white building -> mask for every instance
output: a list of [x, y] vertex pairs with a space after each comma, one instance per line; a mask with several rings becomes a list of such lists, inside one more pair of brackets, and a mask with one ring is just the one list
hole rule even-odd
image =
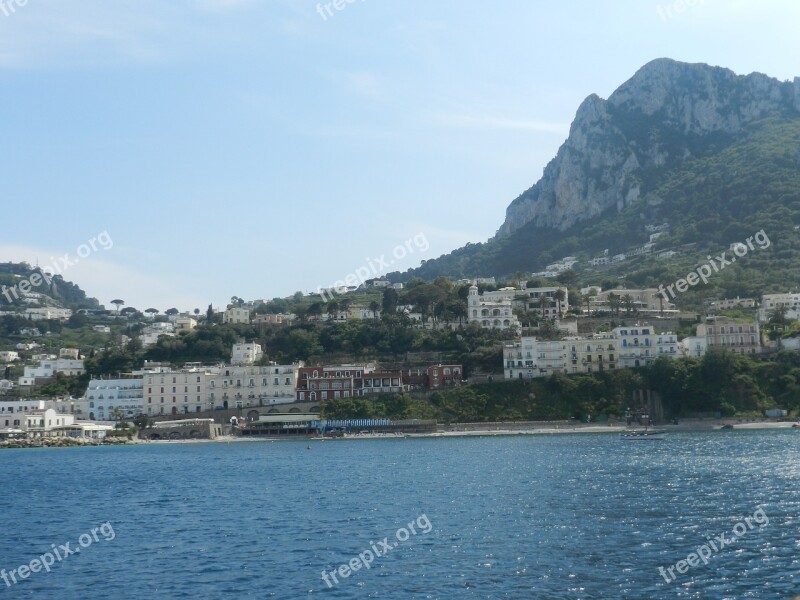
[[[568, 310], [569, 302], [568, 288], [561, 286], [550, 286], [548, 287], [526, 288], [522, 290], [514, 290], [514, 297], [515, 301], [513, 306], [517, 308], [523, 308], [528, 311], [533, 311], [546, 318], [554, 318], [559, 316]], [[563, 299], [559, 301], [557, 297], [559, 290], [563, 295]]]
[[155, 322], [142, 329], [142, 332], [139, 338], [142, 345], [145, 348], [155, 345], [160, 337], [163, 336], [173, 337], [175, 334], [175, 325], [171, 322]]
[[53, 360], [45, 360], [40, 362], [38, 366], [26, 366], [24, 369], [24, 374], [18, 381], [19, 386], [34, 385], [37, 378], [47, 378], [52, 377], [59, 373], [68, 376], [78, 376], [84, 373], [84, 360], [64, 359], [60, 358]]
[[673, 358], [677, 358], [681, 356], [680, 348], [677, 339], [677, 335], [671, 332], [666, 332], [664, 333], [658, 333], [654, 334], [656, 351], [657, 357], [664, 355]]
[[74, 412], [79, 418], [104, 421], [110, 421], [118, 418], [131, 419], [145, 412], [143, 389], [143, 374], [131, 374], [125, 377], [114, 379], [94, 379], [90, 381], [84, 398], [74, 401]]
[[800, 293], [782, 293], [780, 294], [763, 294], [761, 306], [758, 311], [758, 318], [760, 322], [764, 322], [768, 321], [773, 311], [779, 308], [786, 308], [786, 318], [796, 320], [800, 319]]
[[251, 365], [259, 360], [263, 355], [262, 346], [256, 343], [246, 343], [242, 341], [233, 345], [231, 363], [234, 365]]
[[605, 333], [588, 336], [573, 336], [565, 339], [567, 352], [566, 361], [566, 371], [571, 374], [600, 372], [617, 369], [619, 364], [619, 350], [617, 338], [612, 334]]
[[295, 401], [295, 393], [299, 368], [303, 366], [303, 362], [290, 365], [248, 366], [238, 366], [222, 367], [218, 373], [208, 378], [208, 403], [214, 407], [233, 408], [242, 408], [291, 403]]
[[674, 304], [664, 300], [664, 295], [656, 288], [630, 289], [618, 288], [604, 291], [589, 298], [589, 308], [590, 312], [611, 311], [611, 304], [608, 297], [614, 294], [619, 301], [619, 314], [627, 313], [625, 300], [626, 296], [630, 296], [631, 304], [631, 310], [642, 314], [656, 315], [662, 313], [677, 313]]
[[539, 377], [545, 377], [557, 372], [565, 374], [569, 372], [567, 368], [567, 342], [562, 340], [538, 340], [534, 337], [523, 336], [520, 342], [505, 344], [504, 349], [504, 373], [506, 379], [529, 379]]
[[539, 340], [534, 337], [524, 336], [518, 342], [505, 344], [503, 349], [504, 357], [504, 374], [506, 379], [529, 379], [548, 376], [554, 373], [572, 374], [600, 372], [619, 368], [618, 349], [618, 340], [612, 334], [597, 334], [589, 336], [574, 336], [559, 340]]
[[173, 321], [174, 325], [175, 332], [190, 331], [197, 327], [197, 322], [194, 318], [186, 316], [180, 316]]
[[24, 414], [37, 410], [43, 410], [47, 408], [56, 408], [56, 402], [48, 400], [38, 400], [25, 399], [19, 400], [0, 401], [0, 427], [5, 428], [20, 428], [24, 427]]
[[712, 302], [710, 306], [711, 309], [716, 311], [731, 310], [738, 308], [754, 309], [757, 305], [756, 300], [752, 298], [741, 298], [737, 296], [736, 298], [724, 299]]
[[303, 362], [289, 365], [192, 367], [180, 370], [161, 369], [144, 373], [143, 402], [146, 415], [170, 415], [189, 414], [218, 408], [255, 407], [294, 402], [298, 370]]
[[14, 351], [0, 351], [0, 362], [14, 362], [19, 360], [19, 356], [18, 352]]
[[621, 326], [614, 329], [613, 333], [618, 338], [619, 356], [619, 368], [633, 368], [647, 365], [660, 356], [666, 356], [676, 359], [683, 355], [678, 349], [677, 337], [673, 332], [656, 333], [652, 326], [645, 324], [639, 324], [632, 326]]
[[219, 374], [219, 367], [200, 367], [175, 371], [168, 369], [161, 369], [145, 373], [143, 377], [143, 400], [146, 415], [176, 415], [213, 409], [208, 396], [208, 384], [211, 379]]
[[506, 380], [521, 379], [531, 379], [538, 376], [538, 372], [536, 369], [536, 338], [529, 336], [522, 336], [519, 342], [509, 342], [504, 345], [503, 349], [504, 371], [504, 376]]
[[390, 286], [392, 284], [388, 280], [382, 279], [374, 279], [366, 282], [366, 287], [379, 288], [385, 288]]
[[52, 408], [38, 409], [24, 414], [23, 430], [29, 438], [46, 437], [69, 437], [80, 438], [103, 439], [108, 431], [113, 430], [113, 426], [96, 424], [91, 422], [76, 422], [73, 414], [58, 413]]
[[62, 308], [45, 307], [41, 308], [29, 308], [24, 311], [25, 317], [32, 321], [53, 319], [58, 320], [64, 320], [69, 319], [72, 315], [72, 310]]
[[685, 355], [679, 348], [676, 334], [669, 332], [657, 334], [651, 326], [642, 324], [631, 327], [619, 327], [610, 333], [603, 333], [586, 336], [573, 336], [560, 340], [546, 341], [523, 335], [519, 342], [507, 342], [503, 348], [504, 373], [505, 379], [528, 379], [548, 376], [554, 373], [572, 374], [589, 373], [643, 366], [661, 355], [676, 358]]
[[487, 298], [480, 296], [476, 285], [472, 285], [469, 289], [468, 304], [468, 320], [469, 324], [476, 323], [485, 329], [510, 329], [517, 331], [520, 327], [520, 322], [513, 313], [513, 287], [510, 295], [503, 295], [504, 291], [496, 292], [488, 292], [483, 295], [490, 294]]
[[30, 411], [23, 414], [22, 429], [27, 433], [28, 437], [47, 437], [52, 433], [55, 428], [74, 424], [74, 416], [70, 414], [60, 414], [51, 408], [44, 408]]
[[692, 357], [701, 357], [705, 355], [707, 347], [706, 342], [706, 336], [688, 336], [679, 342], [679, 349], [683, 356]]

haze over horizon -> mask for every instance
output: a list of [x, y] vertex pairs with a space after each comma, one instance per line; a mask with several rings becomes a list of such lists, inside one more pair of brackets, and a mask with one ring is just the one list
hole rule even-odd
[[276, 297], [329, 285], [385, 256], [402, 271], [468, 243], [485, 241], [498, 230], [510, 202], [537, 181], [563, 141], [579, 104], [592, 92], [606, 98], [648, 61], [661, 57], [726, 67], [741, 75], [757, 71], [784, 81], [800, 75], [794, 30], [800, 7], [776, 1], [619, 2], [612, 6], [510, 1], [498, 6], [484, 2], [390, 3], [362, 1], [325, 11], [326, 1], [182, 0], [169, 4], [149, 0], [63, 5], [51, 0], [5, 0], [0, 11], [0, 92], [4, 108], [0, 138], [5, 159], [3, 194], [7, 206], [0, 260], [48, 264], [107, 231], [114, 245], [94, 251], [62, 274], [108, 307], [112, 298], [123, 298], [128, 306], [191, 309], [224, 304], [234, 295], [248, 299]]

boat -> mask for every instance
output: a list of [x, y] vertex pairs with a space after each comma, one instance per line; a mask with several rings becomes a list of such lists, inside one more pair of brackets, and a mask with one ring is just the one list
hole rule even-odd
[[628, 430], [619, 434], [621, 439], [628, 440], [664, 440], [667, 432], [663, 430], [646, 430]]
[[621, 439], [626, 440], [664, 440], [667, 432], [664, 430], [653, 430], [649, 429], [651, 422], [650, 416], [647, 411], [643, 409], [639, 409], [635, 415], [628, 408], [625, 414], [628, 421], [628, 425], [630, 425], [635, 416], [640, 423], [644, 424], [644, 429], [628, 429], [619, 434]]

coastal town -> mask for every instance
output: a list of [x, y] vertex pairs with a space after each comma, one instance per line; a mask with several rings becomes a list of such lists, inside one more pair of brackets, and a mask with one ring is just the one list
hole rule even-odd
[[[66, 323], [89, 311], [46, 306], [53, 300], [35, 292], [24, 292], [25, 304], [14, 312], [26, 324], [13, 333], [21, 341], [0, 351], [5, 376], [0, 382], [0, 439], [57, 437], [100, 441], [138, 423], [140, 428], [172, 427], [172, 438], [213, 437], [222, 433], [213, 426], [189, 426], [198, 423], [215, 423], [229, 434], [316, 434], [326, 429], [323, 408], [332, 401], [409, 394], [428, 400], [431, 394], [477, 383], [495, 383], [643, 368], [659, 359], [701, 358], [714, 349], [754, 357], [786, 350], [800, 350], [800, 336], [767, 335], [764, 327], [800, 320], [800, 293], [765, 294], [760, 298], [731, 298], [711, 302], [703, 315], [678, 310], [659, 289], [588, 286], [572, 294], [566, 285], [530, 287], [524, 282], [499, 284], [492, 278], [453, 281], [450, 285], [465, 292], [462, 307], [453, 309], [453, 318], [428, 318], [431, 312], [426, 303], [358, 302], [359, 294], [366, 291], [394, 298], [404, 285], [376, 277], [355, 288], [328, 291], [333, 299], [322, 310], [310, 304], [304, 314], [264, 312], [265, 301], [248, 302], [235, 297], [225, 309], [206, 313], [177, 311], [95, 310], [84, 326], [102, 339], [112, 339], [112, 328], [136, 323], [135, 334], [117, 336], [117, 346], [148, 348], [178, 340], [205, 327], [249, 326], [261, 331], [290, 327], [301, 322], [341, 327], [352, 322], [376, 323], [389, 308], [412, 330], [481, 331], [493, 335], [500, 360], [482, 369], [442, 360], [442, 354], [417, 352], [410, 346], [402, 359], [334, 362], [296, 360], [282, 364], [272, 361], [259, 342], [242, 338], [230, 346], [227, 360], [176, 363], [150, 360], [130, 371], [90, 376], [81, 396], [41, 394], [56, 379], [86, 377], [85, 357], [110, 349], [62, 347], [52, 354], [42, 324]], [[339, 427], [343, 430], [374, 429], [378, 421], [352, 420]], [[394, 430], [419, 429], [421, 421], [406, 420]], [[170, 433], [154, 431], [144, 434], [149, 439], [170, 439]], [[678, 336], [676, 327], [692, 322], [691, 335]], [[787, 411], [776, 409], [767, 416], [786, 416]]]

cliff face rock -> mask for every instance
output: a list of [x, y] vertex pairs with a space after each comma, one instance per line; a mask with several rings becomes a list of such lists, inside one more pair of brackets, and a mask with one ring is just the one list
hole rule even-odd
[[593, 217], [611, 208], [620, 210], [646, 193], [646, 173], [648, 169], [700, 155], [713, 143], [735, 139], [749, 123], [788, 111], [800, 113], [800, 77], [791, 82], [782, 82], [757, 73], [741, 77], [727, 69], [700, 64], [681, 63], [668, 59], [657, 59], [642, 67], [633, 77], [618, 88], [607, 100], [591, 95], [579, 106], [568, 137], [537, 183], [511, 203], [507, 210], [506, 219], [496, 235], [506, 235], [531, 222], [538, 226], [564, 230], [579, 221]]

